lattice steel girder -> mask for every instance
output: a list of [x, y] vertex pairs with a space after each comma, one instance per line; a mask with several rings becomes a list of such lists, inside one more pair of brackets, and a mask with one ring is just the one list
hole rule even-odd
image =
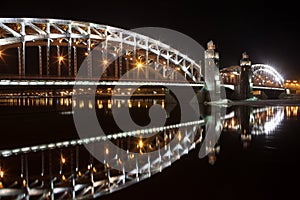
[[[181, 68], [184, 73], [195, 82], [199, 82], [199, 78], [196, 77], [202, 77], [200, 65], [186, 55], [161, 42], [140, 34], [126, 30], [110, 26], [86, 22], [81, 22], [69, 20], [53, 19], [22, 18], [21, 18], [1, 18], [0, 21], [0, 34], [0, 48], [4, 46], [15, 45], [22, 42], [29, 43], [36, 41], [62, 39], [78, 39], [87, 40], [85, 45], [90, 46], [91, 40], [111, 42], [117, 42], [118, 46], [128, 45], [133, 47], [135, 53], [137, 49], [143, 49], [147, 53], [146, 57], [148, 57], [148, 53], [156, 54], [167, 60], [167, 65], [172, 64]], [[71, 46], [75, 46], [73, 42]]]
[[284, 79], [283, 78], [277, 70], [273, 67], [269, 65], [263, 64], [255, 64], [251, 66], [251, 67], [253, 74], [255, 74], [259, 72], [263, 72], [272, 76], [276, 82], [280, 84], [282, 87], [284, 83]]

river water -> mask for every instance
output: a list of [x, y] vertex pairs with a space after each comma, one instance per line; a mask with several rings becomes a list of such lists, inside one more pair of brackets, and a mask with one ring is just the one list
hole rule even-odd
[[[256, 105], [248, 106], [242, 105], [227, 107], [225, 113], [226, 117], [222, 121], [222, 132], [211, 152], [204, 158], [199, 158], [200, 143], [194, 149], [160, 173], [120, 191], [104, 196], [98, 199], [188, 199], [288, 199], [298, 195], [300, 161], [299, 150], [300, 133], [299, 129], [300, 117], [300, 105], [287, 103], [283, 106], [274, 104], [270, 105]], [[113, 107], [120, 109], [125, 107], [129, 109], [132, 119], [141, 126], [146, 125], [150, 122], [148, 111], [151, 106], [157, 104], [167, 110], [167, 124], [175, 124], [179, 122], [180, 110], [177, 105], [168, 110], [164, 98], [133, 99], [129, 100], [119, 99], [112, 100], [104, 99], [96, 99], [95, 105], [88, 101], [75, 101], [69, 98], [1, 98], [0, 103], [0, 125], [1, 129], [0, 149], [2, 150], [74, 139], [79, 138], [73, 120], [72, 107], [84, 108], [89, 107], [96, 109], [99, 122], [106, 133], [115, 133], [121, 131], [114, 122], [111, 109]], [[209, 115], [209, 107], [201, 106], [202, 118], [206, 119]]]

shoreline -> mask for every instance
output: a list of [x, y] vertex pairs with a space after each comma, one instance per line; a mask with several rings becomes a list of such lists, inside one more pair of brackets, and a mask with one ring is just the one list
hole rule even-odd
[[235, 101], [231, 101], [227, 104], [230, 106], [242, 105], [249, 106], [290, 106], [296, 105], [294, 106], [300, 106], [300, 99], [271, 99], [261, 100], [257, 99], [259, 100], [251, 100], [253, 101], [245, 100]]

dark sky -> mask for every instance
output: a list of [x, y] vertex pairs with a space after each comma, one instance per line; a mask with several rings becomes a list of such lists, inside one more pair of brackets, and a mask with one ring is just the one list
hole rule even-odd
[[12, 1], [1, 1], [0, 12], [0, 17], [30, 17], [57, 18], [87, 21], [119, 27], [127, 29], [149, 26], [161, 27], [173, 29], [188, 35], [204, 46], [210, 40], [214, 40], [221, 55], [221, 66], [223, 67], [238, 64], [242, 52], [248, 52], [253, 63], [262, 63], [274, 65], [285, 78], [295, 78], [300, 77], [300, 70], [298, 61], [299, 43], [298, 34], [299, 36], [299, 11], [294, 3], [287, 1], [264, 1], [248, 0], [236, 2], [209, 0], [180, 1], [132, 0], [125, 0], [118, 2], [110, 0], [106, 1], [102, 0], [94, 1], [81, 1], [78, 3], [75, 1], [40, 1], [26, 0], [19, 3]]

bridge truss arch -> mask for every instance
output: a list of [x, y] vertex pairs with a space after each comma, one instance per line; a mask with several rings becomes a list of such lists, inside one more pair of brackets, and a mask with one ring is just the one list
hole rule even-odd
[[284, 79], [277, 70], [273, 67], [269, 65], [265, 64], [253, 64], [251, 67], [253, 75], [253, 81], [254, 85], [260, 86], [258, 85], [270, 86], [283, 87], [284, 81]]
[[[186, 79], [192, 82], [200, 82], [202, 76], [200, 65], [186, 55], [171, 47], [161, 42], [140, 34], [131, 31], [105, 25], [92, 23], [67, 20], [55, 19], [17, 18], [0, 18], [0, 47], [1, 55], [5, 55], [6, 51], [10, 49], [17, 58], [16, 75], [20, 77], [26, 77], [30, 67], [35, 63], [37, 71], [34, 75], [41, 77], [55, 76], [65, 78], [74, 78], [77, 74], [79, 63], [96, 47], [100, 47], [101, 55], [100, 61], [104, 61], [108, 54], [112, 55], [116, 58], [113, 64], [113, 69], [106, 73], [106, 78], [111, 78], [116, 79], [120, 77], [127, 71], [137, 66], [138, 62], [151, 67], [163, 77], [167, 80], [177, 80], [174, 75], [176, 71], [180, 72]], [[93, 67], [88, 67], [87, 78], [93, 78]], [[29, 57], [29, 52], [36, 51], [37, 56]], [[145, 78], [151, 79], [147, 73], [145, 73]]]

